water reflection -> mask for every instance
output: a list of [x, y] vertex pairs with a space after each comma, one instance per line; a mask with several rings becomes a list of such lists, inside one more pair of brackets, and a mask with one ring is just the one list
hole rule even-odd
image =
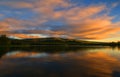
[[38, 58], [43, 57], [47, 57], [48, 56], [47, 53], [44, 53], [32, 52], [18, 51], [12, 51], [14, 52], [9, 52], [2, 56], [2, 58], [27, 58], [27, 57], [31, 58], [29, 57], [33, 58], [32, 57], [34, 58], [37, 57], [35, 58], [40, 57]]
[[89, 50], [85, 48], [81, 50], [81, 49], [76, 50], [76, 52], [72, 50], [68, 52], [69, 51], [65, 52], [66, 51], [51, 53], [44, 52], [28, 51], [19, 51], [21, 50], [16, 51], [8, 52], [3, 55], [2, 56], [0, 60], [0, 77], [120, 77], [120, 57], [117, 55], [120, 55], [119, 49], [118, 48], [114, 48], [116, 49], [105, 47], [107, 48], [93, 48], [89, 49]]

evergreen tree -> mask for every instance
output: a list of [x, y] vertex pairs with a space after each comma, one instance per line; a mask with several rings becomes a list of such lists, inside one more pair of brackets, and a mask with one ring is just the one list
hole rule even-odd
[[9, 46], [11, 42], [10, 42], [9, 38], [5, 35], [1, 35], [0, 38], [0, 46]]

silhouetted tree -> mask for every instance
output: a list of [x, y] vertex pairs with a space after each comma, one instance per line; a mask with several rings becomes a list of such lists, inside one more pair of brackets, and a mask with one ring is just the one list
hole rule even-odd
[[0, 46], [9, 46], [11, 42], [9, 38], [5, 35], [1, 35], [0, 38]]

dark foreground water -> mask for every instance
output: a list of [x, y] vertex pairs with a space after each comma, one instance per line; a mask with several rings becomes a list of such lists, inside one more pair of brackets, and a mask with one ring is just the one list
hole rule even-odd
[[[1, 52], [0, 65], [0, 77], [120, 77], [120, 52], [119, 48], [101, 47], [97, 47], [89, 48], [85, 47], [85, 48], [74, 50], [75, 49], [69, 50], [62, 50], [58, 52], [58, 51], [52, 53], [48, 53], [52, 51], [53, 50], [41, 51], [34, 51], [18, 50], [14, 50], [0, 51]], [[32, 46], [30, 49], [32, 50]], [[59, 48], [56, 50], [60, 50]]]

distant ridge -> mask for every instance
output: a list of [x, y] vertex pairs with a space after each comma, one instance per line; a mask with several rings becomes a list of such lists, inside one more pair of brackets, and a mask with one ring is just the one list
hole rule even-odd
[[0, 46], [34, 46], [45, 45], [49, 45], [53, 46], [51, 45], [57, 46], [55, 45], [60, 46], [58, 45], [65, 46], [120, 46], [120, 43], [118, 42], [112, 42], [108, 43], [104, 42], [96, 42], [92, 41], [80, 40], [65, 38], [59, 38], [53, 37], [41, 38], [37, 38], [23, 39], [17, 39], [9, 38], [5, 35], [1, 35], [0, 40]]

